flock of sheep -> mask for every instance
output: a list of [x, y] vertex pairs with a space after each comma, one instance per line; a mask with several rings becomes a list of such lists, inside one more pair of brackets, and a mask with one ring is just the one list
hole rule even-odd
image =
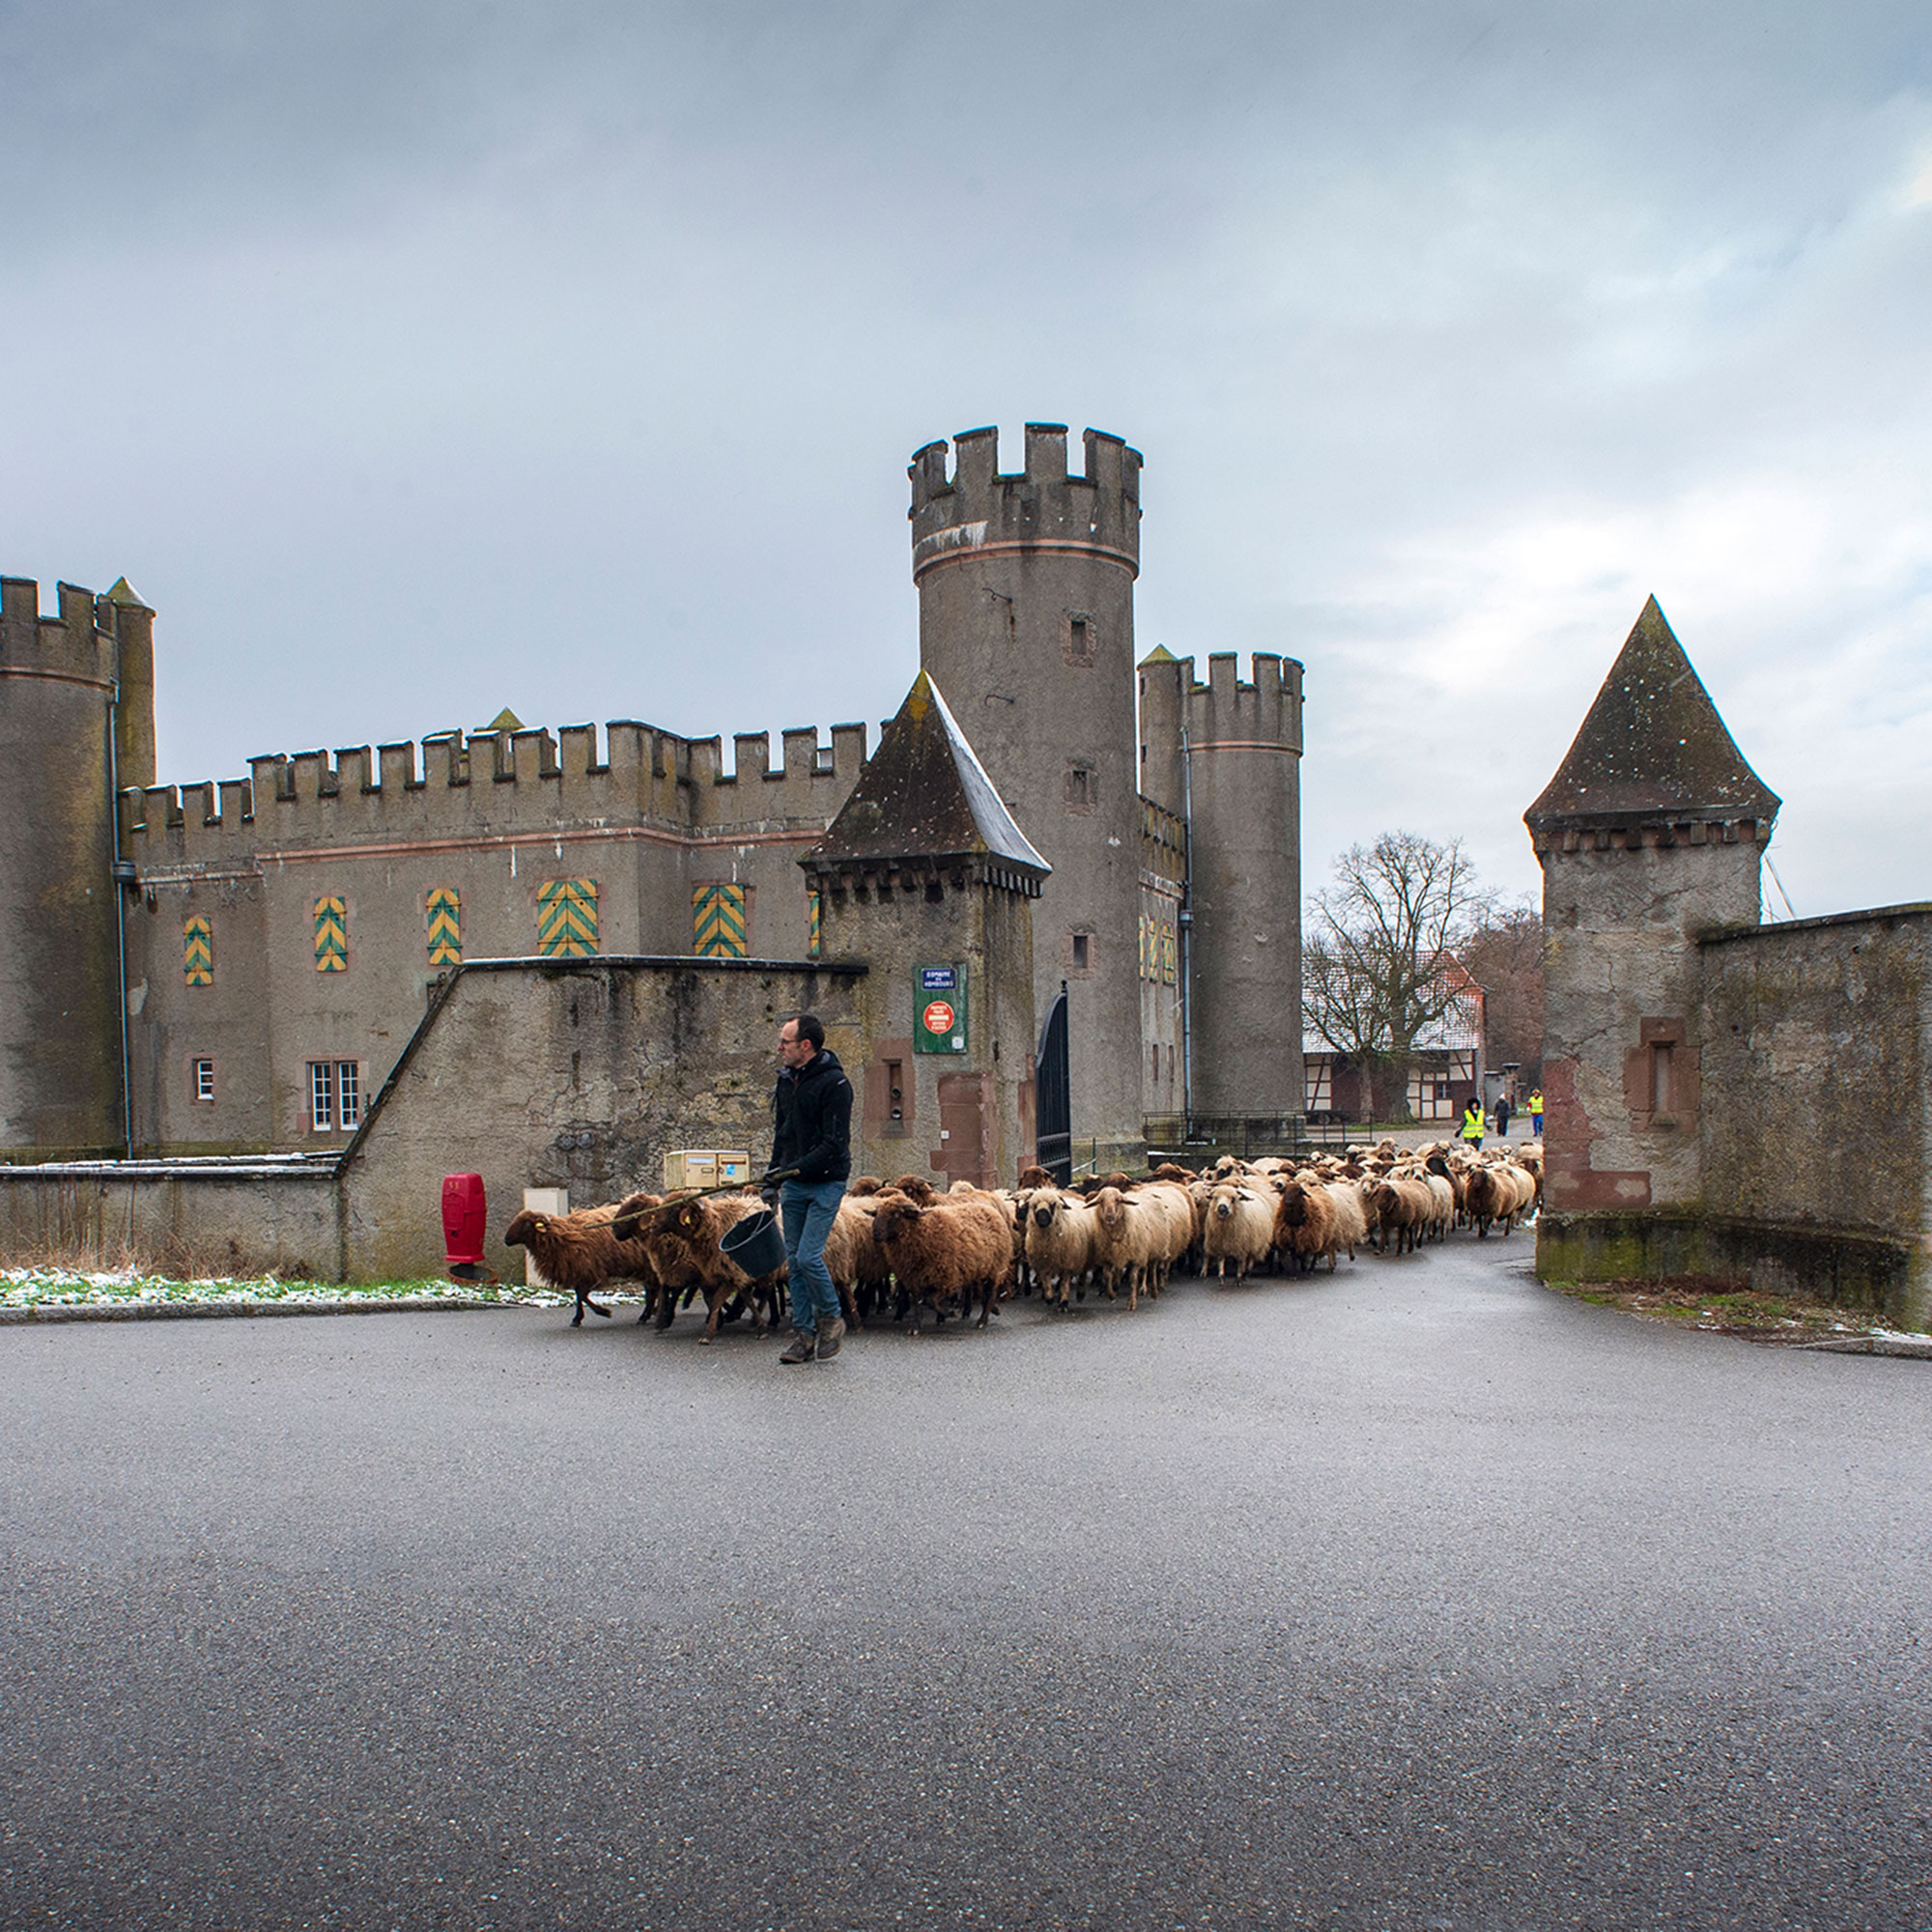
[[[1038, 1167], [1025, 1171], [1016, 1189], [980, 1190], [960, 1182], [943, 1194], [919, 1176], [851, 1182], [825, 1250], [852, 1329], [888, 1312], [918, 1329], [978, 1307], [982, 1328], [1000, 1300], [1037, 1291], [1061, 1310], [1093, 1288], [1111, 1299], [1155, 1297], [1176, 1272], [1242, 1280], [1257, 1272], [1301, 1273], [1364, 1246], [1403, 1255], [1460, 1227], [1505, 1233], [1535, 1212], [1542, 1187], [1541, 1143], [1477, 1152], [1449, 1142], [1406, 1151], [1388, 1142], [1309, 1161], [1223, 1159], [1200, 1174], [1167, 1163], [1141, 1180], [1116, 1174], [1063, 1190]], [[559, 1215], [522, 1211], [504, 1234], [506, 1244], [526, 1246], [547, 1282], [575, 1295], [574, 1326], [586, 1310], [608, 1317], [592, 1293], [610, 1282], [637, 1282], [647, 1292], [641, 1320], [665, 1329], [700, 1295], [706, 1308], [702, 1341], [713, 1341], [722, 1322], [750, 1313], [778, 1327], [785, 1309], [785, 1268], [753, 1279], [724, 1250], [724, 1236], [763, 1206], [755, 1193], [633, 1195], [618, 1203]]]

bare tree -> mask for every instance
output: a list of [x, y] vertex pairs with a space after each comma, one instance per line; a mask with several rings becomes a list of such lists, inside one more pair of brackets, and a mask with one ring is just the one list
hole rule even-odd
[[1543, 926], [1540, 909], [1529, 900], [1495, 903], [1482, 918], [1459, 953], [1463, 967], [1485, 989], [1486, 1057], [1492, 1065], [1519, 1064], [1519, 1084], [1524, 1093], [1541, 1084], [1541, 1051], [1543, 1032]]
[[1303, 949], [1305, 1021], [1331, 1050], [1351, 1060], [1367, 1075], [1378, 1118], [1406, 1115], [1409, 1071], [1419, 1037], [1465, 994], [1442, 969], [1490, 908], [1460, 838], [1442, 846], [1410, 832], [1385, 833], [1369, 847], [1357, 845], [1334, 861], [1334, 884], [1312, 898]]

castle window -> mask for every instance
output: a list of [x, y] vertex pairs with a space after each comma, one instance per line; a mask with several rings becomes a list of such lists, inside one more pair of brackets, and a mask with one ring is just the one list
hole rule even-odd
[[700, 956], [740, 958], [749, 956], [748, 890], [743, 885], [721, 883], [699, 885], [693, 892], [694, 952]]
[[190, 986], [212, 985], [213, 981], [213, 958], [211, 923], [206, 917], [193, 917], [184, 923], [184, 968], [185, 983]]
[[214, 1064], [213, 1059], [195, 1059], [192, 1064], [193, 1091], [195, 1102], [212, 1102], [215, 1099], [214, 1085]]
[[1066, 768], [1064, 785], [1065, 809], [1070, 812], [1080, 813], [1091, 812], [1097, 804], [1097, 775], [1094, 768], [1071, 761]]
[[334, 1067], [332, 1063], [308, 1063], [310, 1093], [310, 1128], [316, 1132], [332, 1131], [334, 1122]]
[[426, 939], [429, 965], [443, 966], [459, 964], [462, 959], [461, 898], [459, 890], [452, 886], [439, 886], [430, 888], [425, 897]]
[[1069, 666], [1091, 667], [1094, 660], [1094, 630], [1091, 614], [1083, 611], [1072, 611], [1065, 614], [1063, 625], [1063, 657]]
[[308, 1062], [311, 1131], [354, 1130], [361, 1119], [359, 1063], [352, 1061], [332, 1062]]
[[1074, 971], [1087, 971], [1090, 965], [1091, 935], [1083, 932], [1077, 932], [1070, 935], [1070, 965]]
[[540, 887], [537, 899], [537, 931], [539, 954], [552, 957], [590, 956], [598, 950], [598, 884], [594, 879], [550, 879]]
[[346, 900], [340, 895], [326, 895], [316, 898], [313, 908], [314, 952], [316, 970], [320, 973], [347, 971], [348, 960]]

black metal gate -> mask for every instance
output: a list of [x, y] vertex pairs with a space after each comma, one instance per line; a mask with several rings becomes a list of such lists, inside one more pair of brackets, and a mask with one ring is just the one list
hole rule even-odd
[[1052, 1176], [1057, 1185], [1067, 1186], [1071, 1181], [1070, 1083], [1066, 982], [1063, 980], [1061, 990], [1051, 1006], [1041, 1034], [1037, 1059], [1035, 1088], [1037, 1163]]

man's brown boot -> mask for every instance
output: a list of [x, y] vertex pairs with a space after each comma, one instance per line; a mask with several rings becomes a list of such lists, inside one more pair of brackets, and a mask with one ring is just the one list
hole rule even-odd
[[816, 1351], [816, 1337], [811, 1331], [795, 1329], [790, 1344], [779, 1358], [782, 1365], [794, 1365], [812, 1362]]

